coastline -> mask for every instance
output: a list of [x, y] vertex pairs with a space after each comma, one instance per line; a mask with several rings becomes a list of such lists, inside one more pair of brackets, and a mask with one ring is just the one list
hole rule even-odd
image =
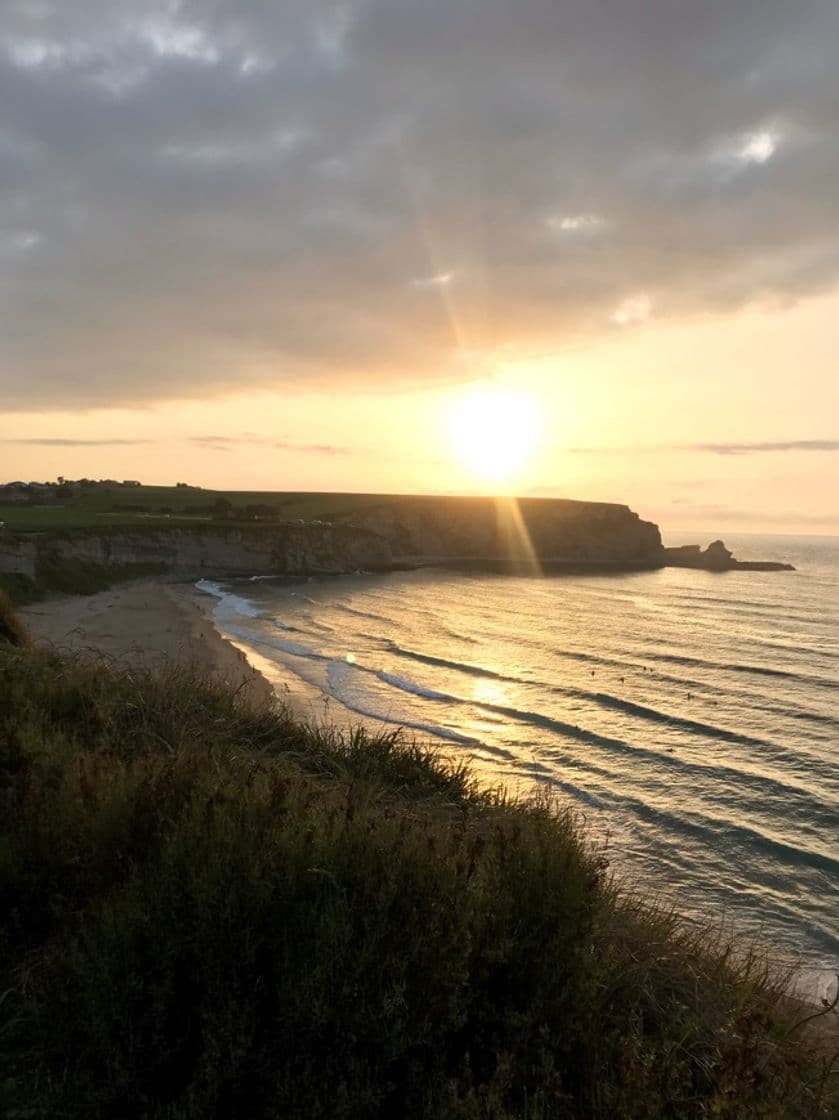
[[[316, 726], [334, 722], [326, 704], [318, 704], [280, 677], [277, 663], [263, 660], [251, 651], [246, 652], [233, 640], [224, 636], [213, 623], [214, 597], [195, 589], [191, 583], [173, 583], [158, 578], [127, 583], [90, 596], [70, 596], [42, 601], [18, 611], [36, 644], [53, 647], [60, 652], [86, 652], [117, 664], [153, 669], [172, 664], [195, 667], [201, 674], [238, 690], [257, 708], [281, 704], [293, 718]], [[816, 1018], [808, 1028], [813, 1037], [834, 1046], [839, 1042], [839, 1021], [830, 1013]], [[798, 991], [786, 998], [804, 1014], [821, 1008], [821, 1002], [814, 992]], [[373, 733], [390, 728], [376, 720], [358, 717], [351, 726], [362, 725]], [[439, 749], [439, 755], [444, 758], [447, 750]]]
[[152, 580], [143, 580], [117, 586], [90, 596], [71, 596], [45, 600], [18, 611], [36, 644], [51, 646], [62, 652], [87, 652], [124, 665], [153, 669], [169, 664], [193, 666], [199, 673], [241, 690], [254, 707], [270, 706], [278, 699], [275, 689], [239, 648], [219, 633], [202, 601], [204, 597], [189, 584]]
[[343, 719], [329, 706], [329, 699], [320, 690], [284, 673], [278, 663], [261, 657], [254, 649], [246, 649], [216, 627], [212, 611], [218, 600], [188, 582], [154, 577], [120, 584], [91, 595], [55, 596], [21, 608], [17, 612], [36, 644], [50, 646], [63, 653], [85, 652], [116, 664], [154, 670], [169, 664], [187, 666], [225, 685], [240, 689], [254, 707], [281, 705], [293, 719], [318, 727], [331, 725], [347, 732], [363, 724], [371, 732], [393, 730], [378, 720], [359, 717]]

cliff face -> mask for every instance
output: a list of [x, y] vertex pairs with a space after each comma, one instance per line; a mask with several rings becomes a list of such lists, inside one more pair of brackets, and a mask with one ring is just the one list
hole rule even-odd
[[642, 520], [626, 506], [572, 501], [429, 497], [383, 497], [381, 501], [346, 516], [337, 523], [231, 525], [215, 522], [183, 527], [119, 527], [19, 535], [0, 534], [0, 572], [18, 571], [35, 577], [39, 563], [73, 561], [102, 565], [154, 564], [183, 577], [215, 576], [340, 574], [358, 570], [375, 571], [435, 564], [529, 572], [575, 567], [632, 569], [659, 567], [664, 561], [658, 526]]
[[102, 565], [158, 564], [175, 574], [197, 578], [202, 576], [339, 574], [359, 570], [379, 570], [391, 568], [391, 553], [386, 541], [367, 530], [344, 526], [315, 526], [227, 527], [213, 524], [187, 528], [91, 530], [0, 538], [0, 571], [19, 571], [34, 577], [38, 563], [44, 559], [73, 560]]
[[37, 540], [33, 537], [21, 537], [8, 534], [0, 534], [0, 574], [21, 573], [31, 578], [35, 576], [35, 568], [38, 555]]
[[536, 566], [547, 569], [577, 566], [629, 568], [661, 567], [663, 554], [659, 529], [655, 524], [641, 520], [632, 510], [622, 505], [551, 499], [508, 499], [445, 497], [395, 497], [346, 518], [388, 539], [395, 564], [404, 565], [460, 563], [526, 570]]

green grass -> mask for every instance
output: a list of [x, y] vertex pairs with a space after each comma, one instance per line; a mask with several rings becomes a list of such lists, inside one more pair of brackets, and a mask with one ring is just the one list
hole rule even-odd
[[[89, 528], [117, 525], [172, 527], [181, 524], [194, 525], [197, 519], [210, 520], [209, 514], [198, 514], [197, 509], [211, 504], [218, 498], [228, 499], [236, 508], [262, 504], [278, 507], [281, 517], [291, 520], [327, 520], [381, 501], [381, 495], [334, 494], [330, 493], [218, 491], [186, 488], [143, 486], [137, 488], [92, 488], [81, 491], [66, 499], [43, 505], [0, 505], [0, 520], [8, 530], [21, 532]], [[149, 507], [147, 512], [115, 510], [114, 506], [127, 504]], [[163, 509], [172, 510], [167, 516], [159, 512]]]
[[393, 1117], [492, 1120], [830, 1117], [836, 1115], [835, 1079], [762, 961], [614, 889], [599, 856], [586, 848], [571, 815], [549, 800], [517, 803], [478, 789], [466, 771], [395, 735], [341, 734], [293, 722], [284, 712], [252, 711], [235, 695], [174, 669], [159, 677], [36, 649], [0, 649], [0, 1116], [13, 1118], [248, 1118]]

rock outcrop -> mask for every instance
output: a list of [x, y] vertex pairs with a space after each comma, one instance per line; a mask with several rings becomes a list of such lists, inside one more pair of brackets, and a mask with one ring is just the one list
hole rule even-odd
[[735, 570], [768, 571], [795, 570], [792, 564], [770, 561], [738, 561], [720, 539], [716, 540], [702, 550], [700, 545], [692, 545], [664, 548], [665, 566], [694, 568], [718, 572]]

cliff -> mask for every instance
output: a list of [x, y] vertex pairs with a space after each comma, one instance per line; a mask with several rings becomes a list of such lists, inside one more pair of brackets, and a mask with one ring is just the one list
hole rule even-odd
[[346, 521], [371, 530], [388, 541], [395, 565], [408, 567], [434, 565], [487, 567], [527, 571], [536, 568], [548, 571], [574, 567], [630, 569], [659, 567], [664, 560], [659, 529], [623, 505], [556, 499], [507, 499], [460, 497], [395, 496], [384, 499], [380, 503], [346, 515]]
[[622, 505], [550, 499], [509, 499], [387, 496], [330, 522], [321, 521], [247, 525], [206, 522], [168, 527], [108, 527], [23, 534], [0, 534], [0, 573], [19, 572], [35, 578], [40, 565], [67, 562], [112, 566], [155, 564], [174, 574], [193, 577], [203, 576], [340, 574], [360, 570], [374, 571], [433, 565], [464, 566], [527, 572], [567, 568], [626, 569], [661, 567], [663, 555], [659, 529]]
[[359, 570], [387, 570], [393, 565], [387, 541], [365, 529], [341, 525], [228, 526], [207, 522], [193, 527], [81, 530], [0, 536], [0, 573], [20, 572], [34, 579], [43, 564], [70, 561], [107, 566], [155, 564], [174, 574], [195, 578], [246, 575], [289, 575], [338, 574]]

